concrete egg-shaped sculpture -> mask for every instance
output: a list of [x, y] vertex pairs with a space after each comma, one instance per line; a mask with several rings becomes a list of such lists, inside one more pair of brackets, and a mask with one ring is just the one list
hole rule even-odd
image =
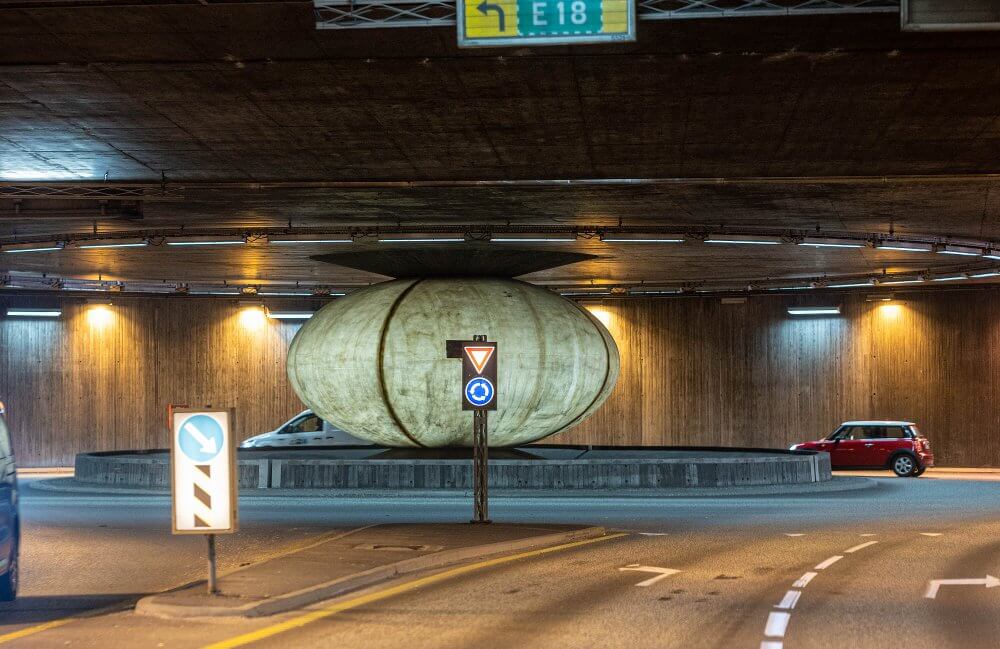
[[510, 447], [535, 441], [577, 425], [595, 411], [612, 391], [619, 373], [619, 352], [610, 334], [596, 318], [574, 303], [547, 290], [517, 280], [482, 278], [456, 279], [452, 278], [393, 280], [358, 291], [325, 306], [304, 325], [293, 340], [288, 356], [288, 372], [293, 388], [308, 407], [329, 422], [373, 443], [398, 447], [472, 446], [472, 416], [461, 404], [462, 361], [446, 357], [446, 340], [469, 340], [481, 333], [498, 344], [497, 410], [489, 415], [489, 445]]

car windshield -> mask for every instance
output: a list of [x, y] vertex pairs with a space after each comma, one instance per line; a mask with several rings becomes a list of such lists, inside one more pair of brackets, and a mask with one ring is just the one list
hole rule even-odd
[[910, 425], [909, 428], [913, 436], [913, 437], [917, 437], [924, 438], [925, 436], [918, 428], [916, 425]]

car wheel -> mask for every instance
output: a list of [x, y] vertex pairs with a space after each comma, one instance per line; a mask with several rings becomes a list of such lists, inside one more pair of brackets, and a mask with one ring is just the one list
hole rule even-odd
[[12, 601], [16, 598], [19, 576], [18, 553], [16, 543], [12, 543], [7, 572], [0, 578], [0, 601]]
[[897, 456], [892, 460], [891, 467], [894, 473], [900, 477], [909, 477], [914, 475], [918, 469], [917, 461], [910, 455], [906, 454], [902, 454]]

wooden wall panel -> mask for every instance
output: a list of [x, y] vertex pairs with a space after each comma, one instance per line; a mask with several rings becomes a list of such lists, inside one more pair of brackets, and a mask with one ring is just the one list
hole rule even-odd
[[[626, 301], [601, 306], [622, 354], [621, 378], [605, 406], [582, 426], [548, 440], [552, 442], [633, 445], [784, 446], [830, 432], [841, 420], [856, 418], [902, 418], [916, 420], [928, 433], [943, 465], [1000, 466], [1000, 298], [1000, 290], [913, 293], [891, 304], [865, 302], [863, 295], [844, 298], [841, 318], [789, 318], [784, 309], [796, 296], [756, 296], [743, 305], [723, 305], [714, 298]], [[284, 369], [285, 354], [297, 325], [267, 321], [260, 328], [244, 327], [235, 301], [148, 298], [120, 300], [113, 308], [113, 320], [104, 327], [91, 323], [85, 302], [66, 299], [63, 318], [55, 321], [0, 320], [0, 399], [6, 401], [22, 465], [69, 465], [76, 452], [87, 450], [160, 447], [167, 445], [165, 417], [167, 403], [237, 407], [240, 438], [272, 429], [303, 407], [290, 388]]]

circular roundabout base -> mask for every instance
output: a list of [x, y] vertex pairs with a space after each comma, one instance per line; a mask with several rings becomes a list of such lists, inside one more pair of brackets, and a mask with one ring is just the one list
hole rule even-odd
[[[615, 447], [534, 445], [514, 449], [490, 449], [489, 482], [491, 489], [528, 490], [624, 490], [731, 487], [808, 484], [832, 480], [829, 454], [804, 451], [702, 447]], [[271, 448], [239, 450], [239, 488], [243, 489], [469, 490], [473, 485], [471, 449], [393, 449], [355, 446], [300, 449]], [[164, 488], [170, 487], [169, 453], [163, 450], [103, 452], [79, 454], [76, 459], [76, 481], [85, 484]]]

